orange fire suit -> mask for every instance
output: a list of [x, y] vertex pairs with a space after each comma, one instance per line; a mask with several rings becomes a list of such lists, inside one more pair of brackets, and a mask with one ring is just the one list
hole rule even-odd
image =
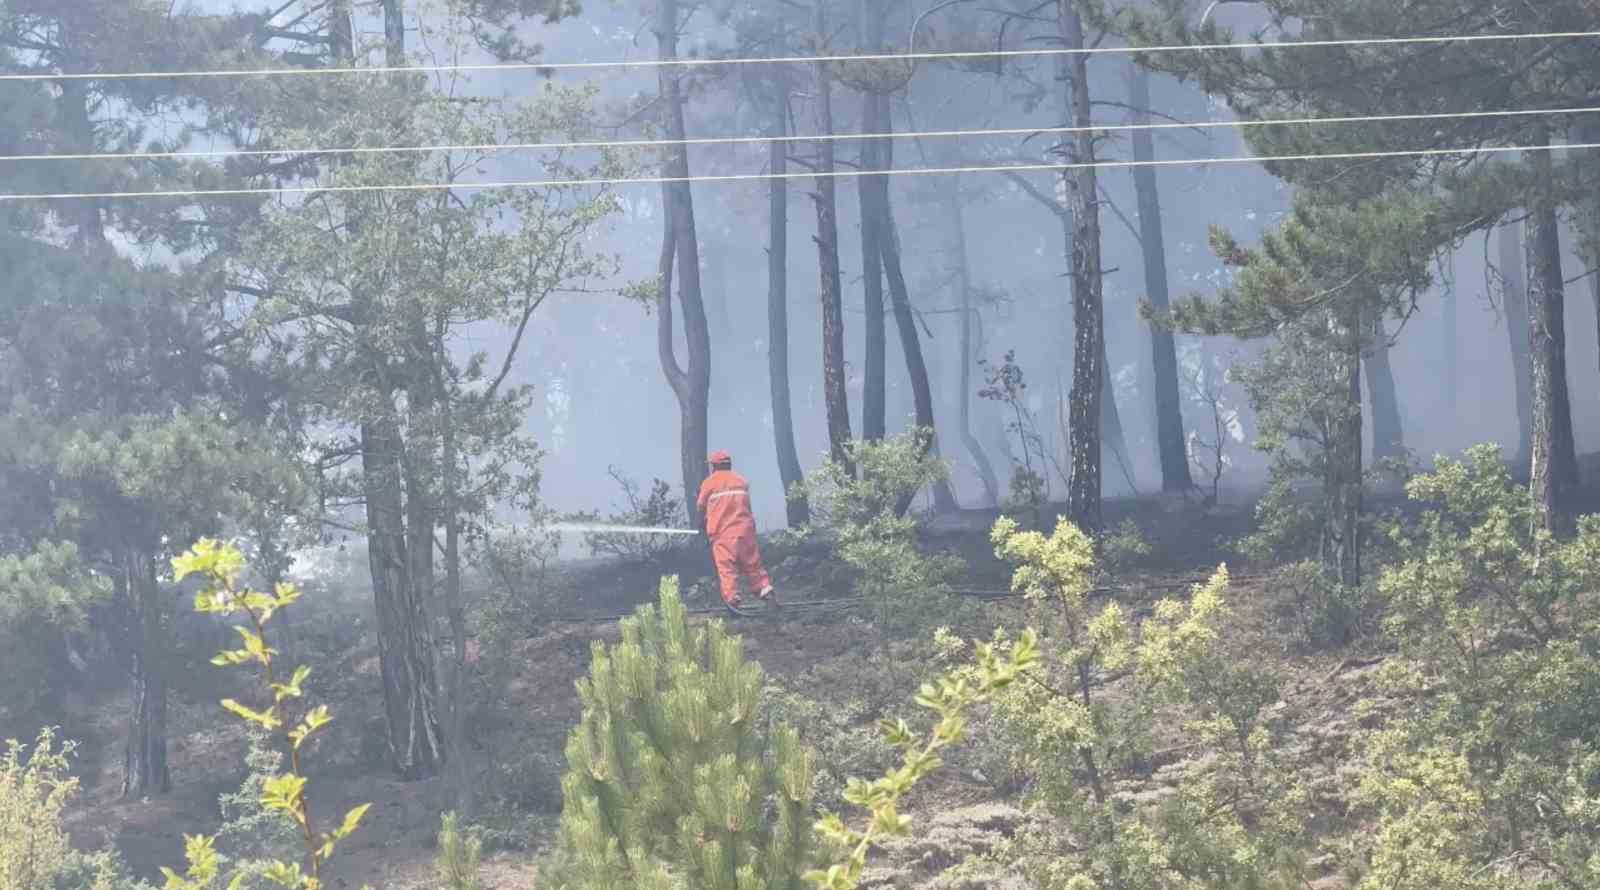
[[725, 602], [733, 603], [738, 595], [738, 581], [741, 576], [750, 582], [756, 591], [764, 590], [772, 584], [760, 557], [756, 527], [746, 478], [731, 470], [715, 470], [701, 484], [696, 505], [702, 517], [721, 585], [721, 594]]

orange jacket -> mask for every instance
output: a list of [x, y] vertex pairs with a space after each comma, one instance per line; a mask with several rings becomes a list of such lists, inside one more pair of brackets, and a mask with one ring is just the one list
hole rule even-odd
[[718, 470], [712, 472], [701, 485], [697, 500], [697, 508], [703, 518], [705, 533], [712, 539], [744, 533], [755, 534], [755, 524], [747, 480], [733, 470]]

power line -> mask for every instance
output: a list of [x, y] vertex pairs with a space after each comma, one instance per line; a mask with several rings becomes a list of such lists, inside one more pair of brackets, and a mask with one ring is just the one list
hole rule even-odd
[[1478, 119], [1502, 117], [1551, 116], [1600, 113], [1600, 106], [1576, 108], [1537, 109], [1386, 115], [1287, 118], [1283, 119], [1119, 124], [1085, 126], [1002, 128], [874, 133], [844, 133], [809, 135], [715, 137], [538, 143], [497, 143], [317, 148], [233, 149], [99, 153], [0, 155], [0, 162], [190, 159], [295, 155], [345, 155], [465, 151], [574, 150], [588, 149], [657, 147], [683, 145], [799, 143], [820, 141], [1032, 135], [1216, 128]]
[[318, 68], [281, 68], [217, 70], [0, 74], [0, 81], [131, 80], [135, 79], [244, 77], [463, 72], [472, 71], [531, 71], [548, 72], [610, 68], [706, 67], [751, 64], [855, 62], [944, 59], [982, 59], [1076, 55], [1144, 54], [1225, 50], [1350, 47], [1598, 38], [1600, 31], [1517, 33], [1385, 38], [1361, 38], [1297, 41], [1232, 43], [1130, 47], [1045, 48], [985, 51], [938, 51], [836, 55], [628, 60], [596, 62], [506, 63]]
[[135, 192], [20, 193], [0, 195], [0, 201], [193, 197], [229, 197], [253, 195], [403, 191], [429, 191], [567, 187], [783, 180], [817, 178], [852, 178], [864, 176], [925, 175], [1000, 172], [1058, 171], [1091, 169], [1318, 161], [1323, 160], [1362, 160], [1408, 157], [1412, 158], [1589, 149], [1600, 148], [1600, 143], [1578, 143], [1561, 145], [1493, 146], [1215, 158], [1099, 161], [1094, 162], [981, 165], [923, 168], [902, 168], [883, 171], [840, 170], [820, 172], [696, 175], [685, 177], [624, 177], [565, 180], [520, 180], [481, 182], [419, 183], [331, 186], [297, 186], [196, 190], [190, 189]]

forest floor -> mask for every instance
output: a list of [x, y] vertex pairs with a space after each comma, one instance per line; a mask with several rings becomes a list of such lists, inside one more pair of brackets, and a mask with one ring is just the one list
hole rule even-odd
[[[1339, 769], [1351, 723], [1345, 706], [1366, 692], [1377, 659], [1366, 653], [1295, 654], [1278, 601], [1256, 578], [1263, 567], [1244, 566], [1228, 545], [1252, 528], [1252, 511], [1244, 504], [1203, 509], [1189, 502], [1152, 498], [1107, 504], [1108, 525], [1133, 519], [1151, 546], [1151, 556], [1117, 579], [1118, 586], [1167, 585], [1157, 596], [1182, 596], [1172, 582], [1201, 576], [1225, 560], [1238, 577], [1231, 598], [1240, 617], [1229, 632], [1242, 635], [1285, 676], [1283, 709], [1322, 776], [1335, 819], [1346, 778]], [[476, 753], [488, 784], [505, 792], [511, 807], [492, 816], [500, 848], [485, 859], [484, 886], [490, 889], [535, 887], [530, 855], [554, 837], [565, 736], [580, 716], [574, 682], [587, 671], [591, 641], [618, 638], [612, 622], [532, 625], [495, 656], [481, 680]], [[180, 865], [184, 835], [214, 830], [220, 822], [218, 796], [236, 790], [243, 776], [244, 735], [215, 703], [225, 683], [209, 681], [174, 691], [170, 717], [172, 793], [146, 800], [120, 801], [120, 726], [128, 700], [113, 690], [87, 691], [67, 708], [75, 717], [65, 734], [81, 740], [83, 792], [70, 817], [74, 837], [86, 847], [112, 843], [135, 873], [153, 879], [162, 865]], [[433, 888], [434, 843], [446, 797], [440, 780], [401, 783], [384, 771], [376, 649], [368, 638], [315, 665], [311, 697], [332, 707], [337, 722], [308, 759], [315, 765], [311, 789], [317, 818], [325, 820], [360, 802], [374, 804], [359, 833], [342, 847], [327, 877], [330, 888]], [[951, 770], [912, 800], [908, 812], [927, 819], [922, 839], [897, 846], [872, 873], [875, 886], [943, 888], [1001, 886], [999, 878], [969, 883], [938, 878], [943, 869], [1000, 838], [1020, 819], [1015, 797], [975, 770]], [[733, 622], [749, 653], [780, 686], [825, 701], [839, 690], [805, 687], [807, 676], [858, 676], [871, 668], [862, 660], [881, 639], [870, 624], [843, 611], [796, 612]], [[549, 610], [558, 615], [621, 613], [653, 599], [660, 574], [680, 574], [692, 606], [712, 605], [709, 559], [695, 550], [652, 565], [586, 564], [563, 571]], [[994, 559], [986, 535], [995, 513], [978, 511], [938, 520], [928, 530], [928, 546], [962, 555], [968, 566], [967, 586], [989, 589], [1005, 588], [1009, 572]], [[846, 596], [848, 580], [821, 554], [769, 549], [776, 583], [790, 602]], [[887, 707], [903, 715], [915, 710], [907, 690], [890, 690]], [[1016, 607], [999, 602], [983, 607], [995, 621]], [[1316, 887], [1340, 887], [1337, 875], [1328, 875]]]

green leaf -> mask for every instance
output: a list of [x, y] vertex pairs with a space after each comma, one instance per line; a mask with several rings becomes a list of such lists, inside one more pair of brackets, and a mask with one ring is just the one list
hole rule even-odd
[[254, 710], [230, 698], [221, 701], [222, 707], [246, 720], [261, 726], [269, 731], [275, 729], [281, 724], [277, 717], [271, 713]]

